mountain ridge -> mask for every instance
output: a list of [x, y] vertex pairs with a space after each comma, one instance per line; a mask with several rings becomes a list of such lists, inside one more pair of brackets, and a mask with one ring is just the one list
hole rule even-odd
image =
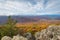
[[[42, 19], [51, 20], [60, 20], [60, 15], [42, 15], [38, 16], [12, 16], [11, 15], [12, 19], [19, 21], [17, 22], [34, 22], [38, 21]], [[7, 21], [8, 17], [9, 16], [0, 16], [0, 23], [5, 23]]]

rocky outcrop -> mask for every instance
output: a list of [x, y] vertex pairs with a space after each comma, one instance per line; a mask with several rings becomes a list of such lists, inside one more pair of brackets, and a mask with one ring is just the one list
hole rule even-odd
[[28, 39], [22, 36], [18, 35], [14, 36], [12, 37], [14, 38], [11, 38], [8, 36], [1, 37], [3, 38], [0, 40], [28, 40]]
[[50, 26], [46, 29], [45, 29], [40, 32], [36, 32], [35, 34], [36, 40], [60, 40], [60, 26]]
[[18, 36], [13, 36], [12, 40], [28, 40], [28, 39], [22, 36], [16, 35]]
[[12, 38], [8, 36], [5, 36], [0, 39], [2, 40], [11, 40]]

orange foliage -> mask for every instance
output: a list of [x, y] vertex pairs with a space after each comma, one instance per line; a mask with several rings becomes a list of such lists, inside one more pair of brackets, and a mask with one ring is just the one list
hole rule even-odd
[[60, 25], [60, 20], [41, 20], [37, 22], [32, 22], [22, 23], [18, 23], [15, 25], [19, 28], [23, 28], [23, 29], [25, 32], [30, 31], [41, 31], [41, 30], [46, 28], [50, 25], [56, 24], [54, 25]]

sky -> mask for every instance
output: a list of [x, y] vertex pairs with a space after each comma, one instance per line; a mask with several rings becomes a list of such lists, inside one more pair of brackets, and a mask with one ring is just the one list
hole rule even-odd
[[6, 16], [11, 15], [45, 15], [56, 14], [60, 14], [60, 0], [0, 0], [0, 16], [3, 15], [8, 15]]

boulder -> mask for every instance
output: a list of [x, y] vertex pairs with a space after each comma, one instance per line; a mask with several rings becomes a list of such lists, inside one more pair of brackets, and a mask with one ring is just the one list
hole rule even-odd
[[45, 29], [40, 32], [36, 32], [35, 34], [36, 40], [60, 40], [60, 26], [50, 26], [46, 29]]
[[28, 32], [23, 35], [29, 40], [35, 40], [35, 36], [33, 35], [29, 32]]
[[28, 40], [28, 39], [22, 36], [18, 35], [14, 36], [13, 36], [12, 40]]
[[5, 36], [0, 39], [2, 40], [11, 40], [12, 38], [8, 36]]

